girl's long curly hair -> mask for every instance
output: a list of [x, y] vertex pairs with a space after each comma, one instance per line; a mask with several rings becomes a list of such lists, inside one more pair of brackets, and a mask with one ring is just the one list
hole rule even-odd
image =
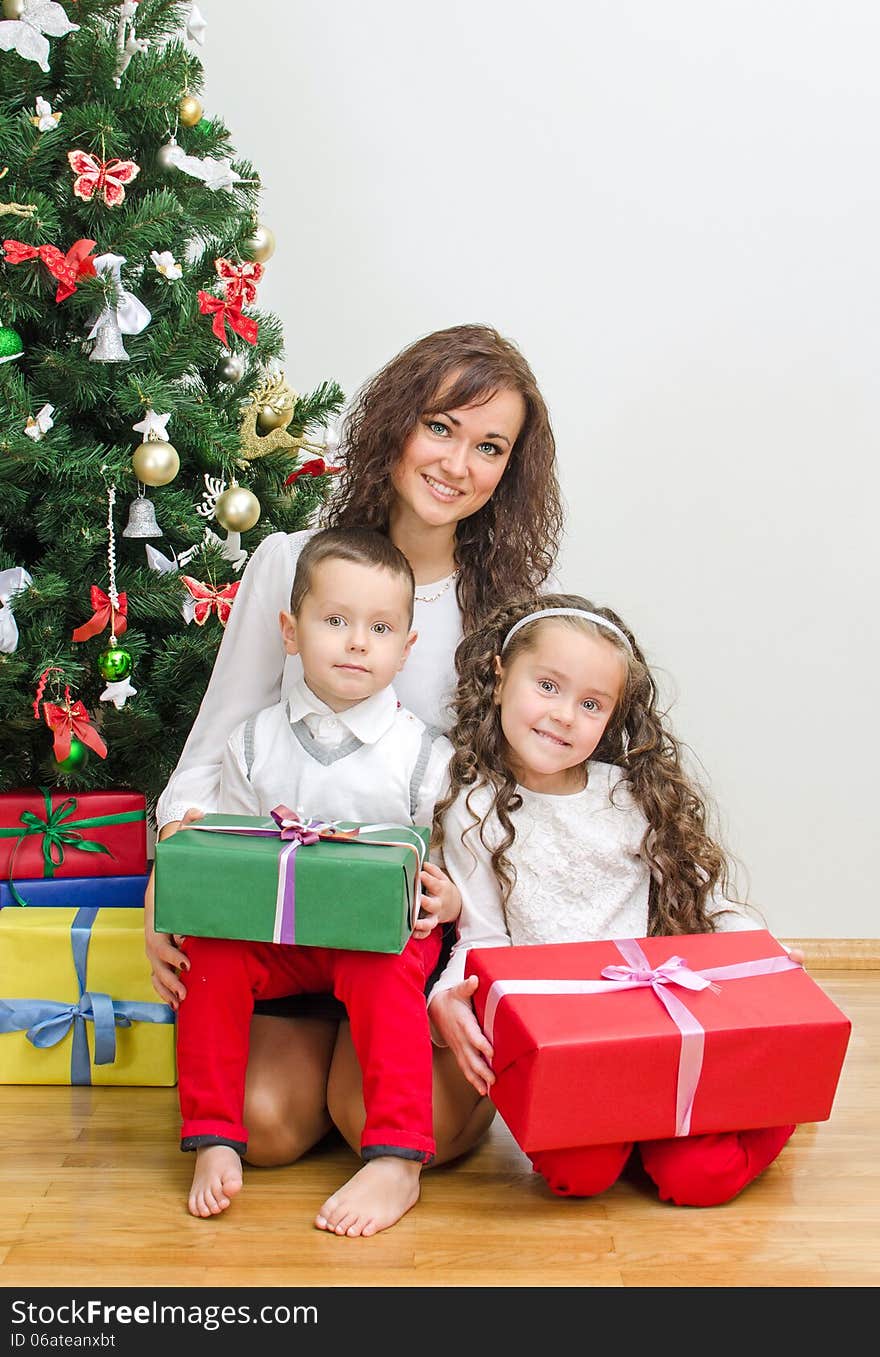
[[[707, 904], [717, 887], [727, 899], [731, 871], [726, 854], [710, 834], [708, 799], [682, 766], [681, 748], [658, 708], [657, 688], [644, 657], [629, 628], [615, 612], [576, 595], [529, 595], [495, 609], [483, 626], [464, 637], [455, 651], [459, 680], [453, 706], [454, 724], [448, 735], [454, 747], [448, 792], [434, 810], [435, 845], [443, 847], [443, 816], [463, 788], [471, 788], [466, 800], [474, 822], [465, 835], [479, 827], [480, 842], [489, 850], [505, 903], [515, 882], [515, 869], [506, 855], [516, 836], [510, 814], [522, 806], [515, 777], [508, 764], [499, 708], [494, 699], [497, 680], [493, 663], [511, 626], [532, 612], [547, 608], [576, 608], [600, 615], [621, 629], [632, 645], [632, 655], [613, 632], [583, 618], [569, 617], [551, 619], [605, 640], [618, 650], [626, 668], [623, 691], [592, 759], [622, 767], [631, 796], [649, 822], [641, 850], [650, 869], [649, 936], [714, 931], [715, 925]], [[505, 667], [534, 646], [538, 630], [548, 622], [541, 619], [520, 628], [504, 652]], [[485, 835], [489, 816], [482, 820], [471, 804], [472, 792], [487, 786], [493, 795], [492, 810], [501, 828], [501, 837]]]
[[459, 570], [456, 587], [465, 632], [478, 625], [502, 599], [532, 590], [545, 580], [556, 557], [562, 525], [562, 506], [556, 471], [555, 443], [546, 406], [530, 367], [515, 345], [489, 326], [470, 324], [443, 329], [419, 339], [386, 364], [358, 393], [344, 423], [341, 440], [343, 467], [324, 515], [326, 525], [370, 527], [387, 533], [395, 492], [391, 475], [406, 441], [425, 413], [484, 403], [502, 388], [518, 391], [526, 404], [524, 421], [501, 480], [487, 503], [456, 526], [455, 560]]

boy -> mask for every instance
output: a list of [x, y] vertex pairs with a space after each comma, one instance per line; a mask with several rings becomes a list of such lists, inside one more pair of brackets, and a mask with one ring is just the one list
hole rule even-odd
[[[458, 891], [439, 868], [428, 863], [422, 871], [424, 917], [400, 955], [191, 937], [182, 944], [190, 963], [186, 996], [178, 1012], [177, 1046], [183, 1149], [198, 1153], [188, 1209], [202, 1217], [223, 1211], [242, 1186], [241, 1156], [247, 1149], [247, 1132], [242, 1121], [250, 1023], [254, 1000], [302, 992], [332, 992], [346, 1004], [363, 1077], [366, 1120], [361, 1146], [366, 1165], [323, 1205], [315, 1223], [338, 1234], [368, 1235], [394, 1224], [418, 1199], [420, 1169], [432, 1157], [431, 1044], [423, 990], [441, 952], [439, 923], [456, 919], [461, 905]], [[415, 578], [405, 557], [385, 536], [366, 529], [329, 529], [315, 533], [300, 552], [288, 612], [279, 614], [284, 648], [302, 659], [303, 677], [290, 695], [243, 722], [230, 735], [223, 757], [219, 805], [222, 812], [264, 815], [281, 803], [322, 819], [430, 825], [452, 746], [399, 704], [391, 686], [417, 638], [411, 630]]]

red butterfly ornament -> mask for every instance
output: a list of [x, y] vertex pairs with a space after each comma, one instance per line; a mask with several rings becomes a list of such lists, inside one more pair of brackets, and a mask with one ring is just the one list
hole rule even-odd
[[246, 261], [239, 265], [223, 257], [215, 259], [215, 269], [220, 279], [226, 283], [226, 297], [231, 305], [237, 297], [240, 305], [244, 303], [253, 303], [256, 298], [256, 283], [262, 279], [264, 271], [263, 265], [255, 261]]
[[90, 201], [96, 194], [102, 194], [107, 207], [119, 206], [125, 199], [124, 185], [131, 183], [140, 171], [140, 167], [131, 160], [112, 159], [103, 161], [82, 150], [73, 150], [68, 153], [68, 161], [76, 176], [73, 185], [73, 193], [84, 201]]
[[183, 575], [179, 577], [194, 601], [193, 618], [198, 625], [204, 625], [212, 612], [216, 612], [218, 618], [224, 628], [228, 620], [232, 605], [239, 588], [241, 581], [234, 581], [219, 589], [214, 586], [203, 583], [191, 577]]

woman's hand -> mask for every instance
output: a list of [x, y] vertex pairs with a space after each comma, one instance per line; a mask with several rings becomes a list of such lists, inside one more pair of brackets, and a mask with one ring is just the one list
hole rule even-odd
[[478, 987], [479, 981], [475, 975], [440, 993], [430, 1002], [429, 1016], [439, 1036], [452, 1051], [464, 1076], [482, 1097], [487, 1095], [496, 1078], [490, 1065], [494, 1055], [492, 1047], [479, 1026], [471, 1004], [471, 997]]
[[421, 872], [422, 895], [420, 912], [413, 930], [413, 937], [418, 938], [426, 938], [437, 925], [457, 920], [461, 910], [461, 896], [459, 890], [442, 869], [431, 863], [426, 863]]
[[[151, 980], [153, 987], [161, 999], [176, 1012], [186, 995], [186, 989], [179, 977], [181, 970], [188, 970], [190, 964], [184, 952], [179, 949], [180, 936], [156, 932], [154, 927], [155, 909], [155, 865], [150, 875], [145, 895], [145, 951], [152, 970]], [[172, 822], [162, 827], [158, 839], [163, 840], [170, 837], [181, 828], [203, 818], [204, 812], [197, 808], [189, 808], [181, 822]]]

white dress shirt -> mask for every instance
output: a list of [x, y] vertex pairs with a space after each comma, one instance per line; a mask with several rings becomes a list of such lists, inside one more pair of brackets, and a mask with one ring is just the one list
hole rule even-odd
[[289, 695], [236, 726], [226, 744], [220, 771], [219, 810], [227, 813], [265, 815], [281, 803], [311, 819], [431, 825], [434, 806], [440, 795], [452, 749], [446, 736], [433, 731], [411, 712], [401, 707], [391, 686], [341, 712], [334, 712], [299, 679]]

